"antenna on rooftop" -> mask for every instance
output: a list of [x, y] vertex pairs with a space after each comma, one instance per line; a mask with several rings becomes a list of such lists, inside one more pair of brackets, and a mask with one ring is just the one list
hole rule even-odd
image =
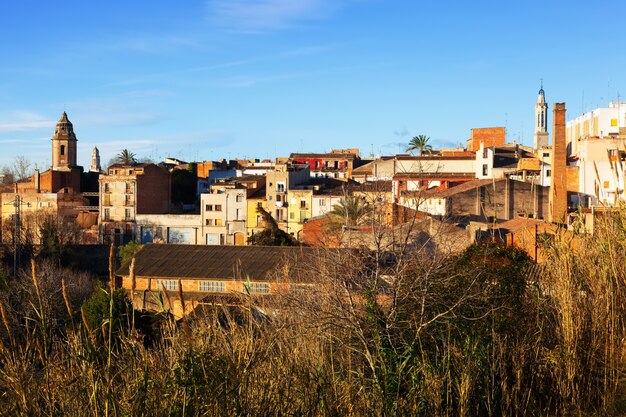
[[508, 112], [505, 112], [505, 143], [507, 143], [508, 129]]

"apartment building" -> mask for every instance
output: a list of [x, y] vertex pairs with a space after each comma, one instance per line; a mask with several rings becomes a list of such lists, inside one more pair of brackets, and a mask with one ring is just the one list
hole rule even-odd
[[262, 176], [251, 175], [249, 176], [221, 179], [212, 184], [208, 191], [201, 194], [201, 210], [203, 234], [203, 243], [211, 245], [245, 245], [248, 240], [248, 229], [247, 225], [248, 211], [248, 197], [256, 194], [264, 186], [266, 178]]
[[136, 217], [140, 214], [164, 214], [169, 212], [171, 197], [171, 180], [170, 173], [165, 169], [151, 163], [130, 165], [115, 164], [107, 168], [107, 173], [99, 177], [99, 199], [100, 203], [99, 224], [99, 230], [102, 242], [120, 244], [137, 239]]
[[353, 169], [359, 166], [361, 161], [359, 154], [359, 150], [355, 148], [349, 149], [333, 150], [329, 153], [292, 153], [289, 158], [290, 162], [298, 164], [304, 164], [309, 165], [311, 177], [318, 178], [325, 178], [348, 179], [352, 178]]
[[288, 195], [288, 191], [295, 188], [299, 185], [304, 184], [310, 180], [310, 167], [305, 164], [297, 164], [286, 163], [282, 164], [278, 164], [274, 170], [266, 173], [266, 200], [267, 210], [277, 223], [280, 228], [285, 231], [289, 231], [289, 221], [288, 208], [289, 204]]

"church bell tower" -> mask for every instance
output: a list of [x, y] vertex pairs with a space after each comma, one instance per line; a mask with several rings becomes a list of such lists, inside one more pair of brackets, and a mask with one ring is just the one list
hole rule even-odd
[[539, 91], [537, 101], [535, 105], [535, 117], [534, 140], [533, 149], [536, 151], [541, 148], [548, 146], [548, 138], [549, 134], [547, 129], [548, 123], [547, 115], [548, 117], [548, 107], [545, 99], [545, 95], [543, 87], [543, 83], [541, 83], [541, 87]]
[[64, 112], [57, 123], [55, 131], [52, 137], [52, 170], [59, 171], [69, 171], [77, 165], [77, 139], [73, 129], [73, 125], [69, 120], [66, 113]]

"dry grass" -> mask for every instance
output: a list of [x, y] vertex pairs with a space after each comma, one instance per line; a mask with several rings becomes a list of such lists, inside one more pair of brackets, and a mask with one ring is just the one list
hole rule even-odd
[[[242, 295], [243, 310], [210, 308], [180, 324], [170, 319], [162, 320], [156, 338], [148, 344], [145, 334], [134, 328], [141, 320], [134, 315], [117, 335], [112, 333], [112, 309], [102, 322], [106, 337], [96, 337], [101, 328], [90, 329], [80, 304], [94, 284], [83, 283], [69, 272], [39, 265], [7, 288], [0, 305], [3, 320], [0, 359], [0, 415], [137, 416], [255, 415], [342, 416], [422, 415], [426, 416], [619, 414], [624, 402], [623, 372], [626, 349], [626, 229], [620, 215], [598, 228], [594, 236], [581, 236], [585, 253], [574, 254], [565, 238], [558, 237], [547, 244], [548, 261], [540, 282], [528, 282], [525, 272], [530, 262], [519, 253], [491, 245], [471, 248], [460, 257], [434, 259], [418, 252], [403, 255], [400, 262], [389, 265], [369, 254], [353, 253], [320, 260], [309, 271], [319, 280], [318, 290], [280, 298], [275, 305], [265, 305], [247, 295]], [[269, 314], [259, 320], [259, 308]]]

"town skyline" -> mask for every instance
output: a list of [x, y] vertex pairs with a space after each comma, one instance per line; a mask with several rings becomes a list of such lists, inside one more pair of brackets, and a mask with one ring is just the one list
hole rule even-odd
[[542, 78], [551, 115], [553, 102], [566, 102], [569, 120], [586, 111], [619, 100], [625, 84], [620, 74], [619, 29], [610, 25], [595, 26], [609, 8], [618, 14], [626, 5], [602, 3], [583, 14], [576, 12], [578, 2], [532, 3], [494, 7], [488, 3], [468, 6], [455, 2], [444, 5], [415, 5], [405, 1], [279, 1], [214, 1], [154, 7], [142, 1], [131, 5], [113, 2], [100, 6], [66, 3], [63, 7], [35, 1], [36, 7], [13, 4], [3, 5], [0, 34], [11, 41], [0, 46], [6, 63], [0, 70], [0, 165], [9, 165], [16, 155], [25, 155], [44, 170], [50, 165], [50, 138], [59, 116], [65, 110], [77, 129], [79, 165], [89, 166], [93, 145], [101, 150], [103, 165], [123, 148], [157, 161], [167, 156], [188, 160], [251, 158], [270, 159], [297, 151], [322, 152], [335, 148], [358, 147], [363, 155], [400, 153], [413, 135], [427, 134], [435, 147], [451, 147], [464, 142], [473, 127], [506, 126], [508, 141], [532, 145], [534, 105]]

